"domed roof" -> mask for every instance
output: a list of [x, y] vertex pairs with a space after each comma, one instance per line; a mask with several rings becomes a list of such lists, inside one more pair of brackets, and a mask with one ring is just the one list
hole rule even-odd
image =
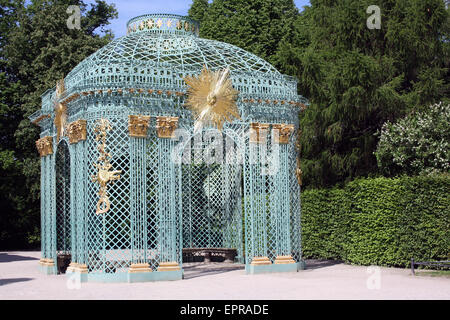
[[211, 70], [228, 68], [232, 71], [255, 73], [254, 72], [277, 75], [281, 75], [272, 65], [255, 55], [233, 45], [218, 41], [211, 40], [198, 37], [198, 23], [186, 17], [176, 15], [160, 14], [150, 14], [137, 17], [127, 23], [128, 34], [111, 42], [90, 56], [78, 65], [70, 74], [76, 73], [80, 69], [94, 65], [115, 63], [119, 62], [134, 65], [140, 64], [166, 66], [170, 68], [176, 68], [180, 71], [188, 71], [202, 69], [204, 65]]
[[44, 114], [51, 114], [55, 100], [66, 103], [77, 100], [79, 96], [116, 92], [120, 94], [127, 92], [133, 97], [135, 92], [148, 94], [149, 99], [171, 99], [171, 92], [182, 97], [187, 91], [187, 86], [184, 80], [186, 76], [198, 75], [204, 67], [214, 71], [228, 68], [233, 86], [239, 93], [239, 99], [243, 102], [263, 104], [272, 107], [286, 102], [299, 106], [308, 102], [297, 93], [297, 81], [292, 77], [283, 75], [270, 64], [257, 56], [233, 45], [222, 42], [198, 37], [199, 24], [188, 17], [168, 14], [148, 14], [131, 19], [127, 25], [128, 32], [126, 36], [114, 40], [88, 57], [76, 66], [64, 79], [64, 93], [57, 95], [55, 88], [47, 91], [42, 95], [42, 111], [38, 111], [30, 118], [39, 119]]
[[200, 70], [205, 66], [210, 70], [228, 68], [232, 71], [252, 73], [256, 72], [265, 74], [269, 73], [275, 76], [281, 76], [280, 72], [269, 63], [255, 55], [233, 45], [215, 40], [203, 39], [198, 37], [198, 23], [187, 17], [165, 14], [148, 14], [131, 19], [127, 24], [128, 34], [111, 42], [84, 60], [73, 70], [69, 73], [69, 77], [80, 70], [90, 66], [107, 65], [111, 63], [125, 63], [131, 65], [156, 65], [184, 71]]

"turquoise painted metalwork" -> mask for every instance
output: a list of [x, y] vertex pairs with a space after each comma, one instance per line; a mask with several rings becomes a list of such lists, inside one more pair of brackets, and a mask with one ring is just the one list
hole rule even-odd
[[[248, 273], [298, 270], [301, 264], [300, 188], [295, 177], [296, 156], [295, 141], [298, 130], [298, 112], [309, 104], [306, 99], [297, 94], [297, 84], [294, 78], [282, 74], [271, 65], [257, 56], [230, 44], [198, 37], [199, 24], [190, 18], [167, 14], [150, 14], [134, 18], [127, 23], [128, 35], [113, 41], [84, 60], [64, 78], [65, 92], [57, 97], [55, 87], [42, 94], [42, 107], [29, 118], [41, 127], [41, 137], [53, 136], [53, 154], [41, 157], [41, 246], [42, 258], [54, 260], [56, 266], [41, 268], [46, 273], [57, 273], [57, 256], [70, 253], [72, 264], [87, 266], [87, 273], [77, 274], [82, 281], [147, 281], [180, 279], [183, 271], [182, 248], [233, 248], [237, 250], [236, 263], [245, 263]], [[225, 147], [220, 163], [210, 163], [201, 157], [211, 141], [208, 135], [216, 129], [207, 126], [200, 132], [194, 132], [192, 112], [184, 107], [187, 91], [183, 78], [190, 75], [198, 75], [204, 66], [213, 71], [229, 68], [233, 87], [239, 91], [237, 103], [241, 118], [225, 125], [219, 138]], [[98, 153], [94, 130], [95, 122], [102, 118], [109, 120], [113, 129], [106, 136], [113, 169], [122, 171], [118, 180], [108, 186], [110, 209], [106, 214], [96, 214], [99, 186], [89, 179], [97, 172], [92, 163], [97, 163]], [[86, 139], [71, 144], [66, 134], [56, 141], [54, 105], [58, 102], [67, 105], [67, 123], [86, 119]], [[156, 118], [162, 116], [178, 117], [177, 128], [188, 134], [183, 138], [158, 138]], [[128, 124], [130, 114], [150, 116], [146, 137], [130, 136]], [[293, 124], [294, 128], [288, 144], [277, 144], [272, 136], [274, 124]], [[269, 124], [267, 140], [254, 144], [249, 137], [250, 123]], [[147, 274], [130, 273], [131, 265], [146, 263], [152, 271]], [[158, 271], [162, 262], [176, 262], [180, 268], [175, 271]], [[251, 264], [254, 257], [268, 257], [272, 265], [256, 266]], [[292, 256], [292, 266], [273, 264], [279, 256]], [[230, 150], [241, 157], [238, 161], [227, 161]], [[174, 161], [174, 157], [182, 158], [181, 162]]]

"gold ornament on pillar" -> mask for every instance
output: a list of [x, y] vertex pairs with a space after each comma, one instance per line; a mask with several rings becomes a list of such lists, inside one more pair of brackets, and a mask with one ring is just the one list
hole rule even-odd
[[220, 70], [215, 72], [209, 71], [205, 66], [198, 77], [193, 76], [189, 76], [184, 79], [188, 86], [188, 96], [186, 104], [193, 112], [196, 118], [194, 126], [194, 131], [198, 131], [207, 123], [211, 123], [221, 130], [225, 121], [231, 121], [235, 118], [240, 119], [239, 111], [236, 105], [237, 96], [239, 92], [232, 87], [232, 83], [229, 77], [229, 69]]
[[302, 175], [303, 173], [301, 169], [300, 156], [299, 154], [301, 146], [300, 142], [301, 140], [301, 130], [299, 129], [298, 131], [296, 145], [297, 153], [297, 165], [295, 173], [299, 185], [302, 186]]
[[302, 172], [300, 162], [300, 160], [301, 159], [297, 158], [297, 163], [296, 172], [295, 170], [297, 179], [299, 185], [302, 186]]
[[107, 146], [106, 144], [107, 132], [113, 129], [107, 119], [99, 119], [95, 125], [94, 131], [96, 134], [96, 140], [100, 142], [97, 147], [99, 152], [98, 163], [93, 164], [97, 170], [96, 174], [91, 176], [91, 181], [98, 183], [100, 187], [98, 192], [99, 198], [96, 209], [96, 214], [103, 214], [109, 211], [110, 207], [110, 203], [107, 188], [108, 184], [113, 183], [113, 181], [120, 179], [121, 170], [112, 170], [112, 165], [109, 160], [111, 156], [106, 150]]
[[59, 100], [65, 92], [65, 89], [64, 78], [58, 81], [56, 85], [56, 92], [54, 109], [55, 113], [54, 123], [57, 130], [57, 140], [55, 141], [59, 141], [60, 137], [64, 135], [64, 130], [67, 120], [67, 109], [66, 105], [59, 102]]

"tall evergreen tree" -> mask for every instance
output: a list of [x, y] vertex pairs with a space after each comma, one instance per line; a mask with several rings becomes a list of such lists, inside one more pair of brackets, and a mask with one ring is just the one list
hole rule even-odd
[[208, 0], [193, 0], [193, 1], [190, 8], [189, 7], [188, 13], [189, 17], [201, 23], [203, 20], [205, 14], [208, 9], [209, 5]]
[[376, 135], [386, 120], [391, 121], [442, 99], [448, 95], [448, 66], [449, 60], [448, 42], [444, 42], [446, 21], [449, 17], [442, 0], [381, 0], [377, 3], [381, 10], [381, 29], [368, 29], [366, 22], [369, 16], [365, 11], [374, 1], [366, 0], [311, 0], [311, 6], [301, 13], [295, 23], [294, 32], [282, 41], [277, 56], [284, 70], [298, 77], [300, 93], [309, 98], [311, 105], [301, 116], [301, 160], [305, 185], [325, 186], [343, 182], [354, 178], [379, 173], [374, 153], [378, 139]]
[[[1, 53], [5, 71], [0, 77], [0, 103], [1, 129], [9, 143], [6, 148], [2, 144], [0, 175], [6, 184], [2, 183], [1, 204], [3, 209], [0, 218], [0, 247], [23, 247], [27, 242], [38, 239], [39, 217], [39, 160], [35, 145], [38, 135], [38, 128], [30, 123], [27, 117], [40, 107], [40, 97], [43, 92], [51, 87], [86, 57], [107, 43], [112, 37], [111, 32], [105, 28], [111, 19], [117, 16], [114, 5], [109, 5], [104, 1], [98, 0], [89, 8], [83, 1], [65, 0], [34, 0], [26, 4], [22, 1], [2, 0], [2, 12], [15, 13], [14, 18], [6, 30], [2, 27], [0, 39], [5, 39]], [[68, 28], [67, 23], [69, 16], [66, 11], [69, 5], [80, 5], [82, 16], [80, 30]], [[94, 31], [104, 31], [104, 35], [99, 35]]]
[[[226, 42], [237, 46], [247, 50], [270, 62], [276, 66], [278, 65], [275, 55], [280, 41], [286, 34], [290, 33], [296, 16], [299, 12], [292, 0], [213, 0], [209, 5], [200, 22], [201, 23], [200, 36], [207, 38]], [[192, 9], [192, 18], [194, 15], [201, 16], [206, 1], [194, 1]]]

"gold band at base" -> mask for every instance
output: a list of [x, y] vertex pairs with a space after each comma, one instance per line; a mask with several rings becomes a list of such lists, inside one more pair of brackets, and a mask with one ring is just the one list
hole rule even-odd
[[277, 256], [274, 262], [274, 264], [287, 264], [296, 263], [292, 256], [288, 255], [286, 256]]
[[75, 272], [78, 267], [79, 264], [75, 262], [71, 262], [68, 267], [67, 266], [66, 272]]
[[180, 270], [180, 267], [177, 262], [162, 262], [159, 264], [158, 271], [175, 271]]
[[49, 258], [41, 258], [39, 262], [41, 265], [46, 266], [54, 266], [55, 264], [54, 265], [54, 260]]
[[74, 269], [75, 272], [82, 273], [88, 273], [88, 268], [86, 264], [81, 264], [77, 263], [76, 267]]
[[252, 265], [268, 265], [272, 264], [269, 258], [264, 256], [260, 256], [262, 257], [253, 257], [251, 264]]
[[149, 265], [148, 263], [134, 263], [136, 264], [131, 264], [131, 265], [128, 271], [130, 273], [135, 273], [148, 272], [152, 272], [152, 270]]

